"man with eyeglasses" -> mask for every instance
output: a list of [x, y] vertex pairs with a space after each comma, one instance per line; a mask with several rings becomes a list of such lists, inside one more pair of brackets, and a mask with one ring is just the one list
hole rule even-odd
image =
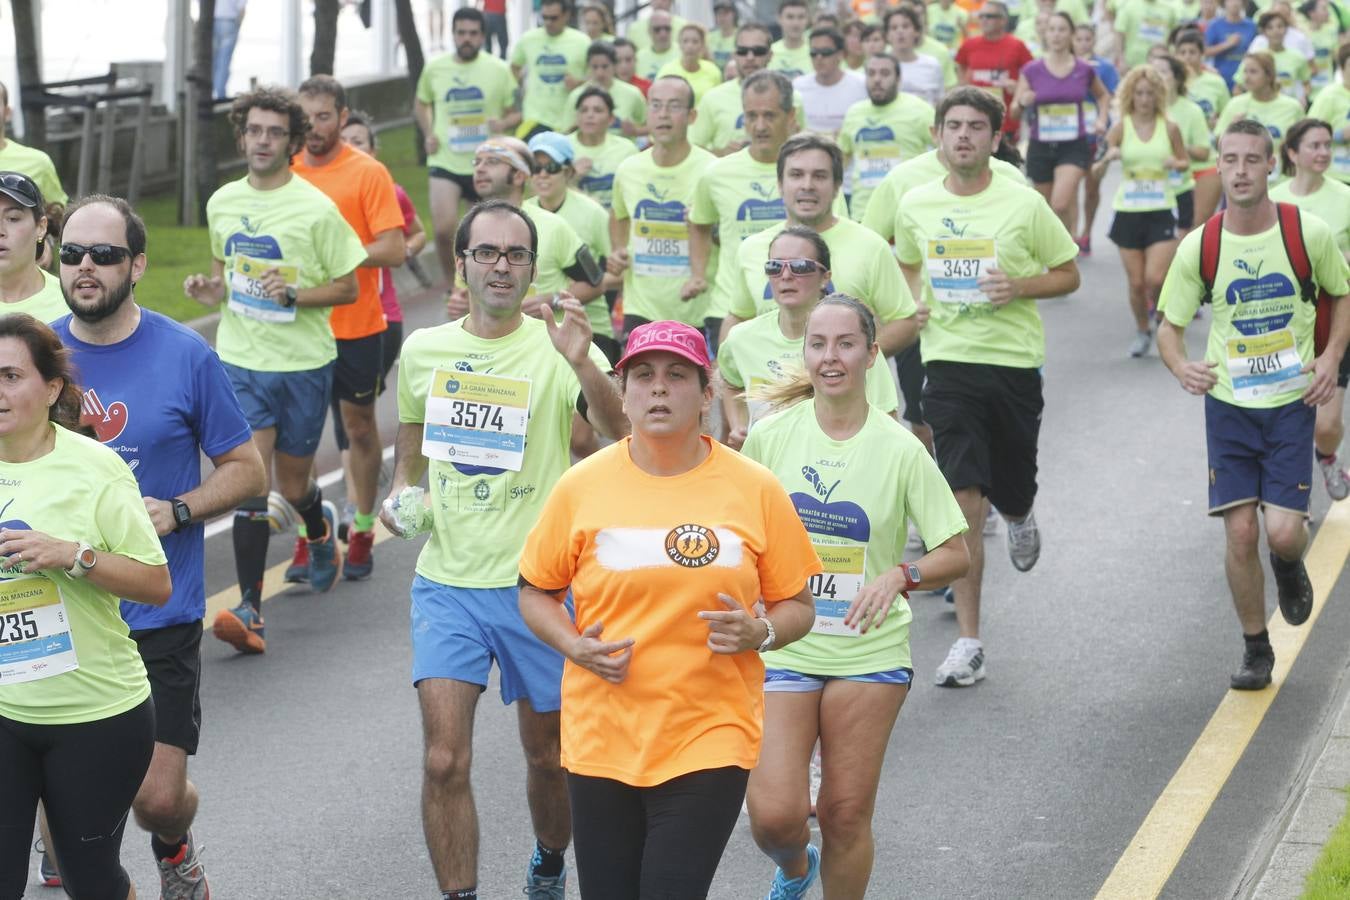
[[612, 129], [628, 138], [635, 138], [646, 134], [646, 98], [639, 88], [617, 78], [615, 70], [617, 59], [615, 48], [606, 41], [593, 42], [587, 52], [587, 64], [588, 80], [576, 88], [568, 95], [558, 131], [562, 134], [572, 130], [576, 123], [576, 108], [582, 94], [587, 88], [596, 87], [608, 93], [614, 105], [614, 118]]
[[[759, 23], [747, 23], [737, 30], [735, 56], [737, 78], [729, 80], [707, 92], [697, 104], [697, 116], [690, 125], [689, 137], [690, 141], [720, 157], [735, 153], [748, 145], [742, 102], [742, 84], [755, 73], [767, 68], [773, 57], [771, 48], [772, 36], [767, 26]], [[793, 102], [798, 124], [803, 121], [800, 98], [793, 94]]]
[[987, 0], [977, 15], [981, 31], [980, 35], [969, 37], [962, 43], [956, 54], [960, 82], [984, 90], [1004, 105], [1003, 130], [1015, 141], [1020, 125], [1019, 121], [1009, 114], [1011, 100], [1022, 68], [1034, 59], [1023, 41], [1006, 32], [1008, 15], [1007, 8], [1001, 0]]
[[471, 203], [479, 200], [472, 187], [472, 165], [474, 149], [492, 134], [506, 133], [521, 122], [516, 79], [507, 63], [482, 50], [485, 38], [485, 14], [469, 7], [456, 10], [450, 23], [456, 52], [432, 59], [419, 76], [414, 103], [414, 115], [424, 136], [428, 170], [428, 187], [434, 238], [441, 267], [447, 286], [454, 283], [453, 239], [459, 216], [461, 199]]
[[[868, 93], [864, 78], [842, 68], [844, 41], [841, 33], [833, 29], [817, 29], [812, 31], [809, 39], [811, 63], [814, 69], [813, 73], [799, 76], [793, 80], [794, 90], [802, 97], [806, 130], [836, 139], [846, 111], [855, 103], [867, 99]], [[851, 194], [851, 177], [846, 172], [845, 195]]]
[[670, 74], [655, 80], [648, 94], [648, 121], [651, 131], [652, 147], [622, 161], [614, 176], [611, 213], [611, 241], [614, 251], [609, 270], [624, 275], [624, 332], [629, 335], [636, 326], [656, 320], [676, 320], [702, 328], [707, 301], [706, 291], [687, 297], [683, 292], [691, 275], [688, 215], [699, 180], [715, 157], [688, 141], [688, 126], [696, 114], [693, 109], [694, 92], [687, 80]]
[[768, 68], [781, 72], [792, 80], [812, 70], [810, 48], [805, 37], [810, 21], [809, 9], [807, 0], [781, 0], [777, 20], [783, 37], [772, 44], [773, 57]]
[[[404, 221], [389, 171], [372, 156], [355, 149], [340, 139], [348, 114], [345, 89], [332, 75], [316, 75], [303, 82], [299, 89], [300, 102], [311, 124], [303, 151], [293, 159], [293, 171], [329, 196], [365, 245], [368, 257], [357, 270], [358, 297], [355, 303], [334, 309], [329, 318], [339, 352], [334, 370], [332, 404], [336, 442], [342, 456], [348, 490], [344, 513], [329, 525], [348, 546], [342, 573], [347, 580], [359, 580], [372, 575], [375, 514], [383, 448], [375, 413], [375, 400], [384, 380], [383, 345], [387, 325], [380, 297], [380, 269], [401, 266], [407, 255], [402, 227]], [[308, 566], [308, 533], [297, 540], [290, 580], [306, 581]]]
[[646, 46], [639, 46], [637, 52], [637, 74], [650, 81], [655, 81], [661, 68], [670, 62], [678, 60], [680, 56], [680, 49], [674, 41], [674, 18], [668, 11], [656, 10], [651, 14], [648, 25], [651, 36], [651, 43]]
[[[402, 347], [398, 393], [400, 422], [391, 490], [381, 518], [393, 533], [409, 538], [429, 530], [412, 585], [413, 682], [418, 693], [425, 743], [421, 816], [427, 845], [443, 900], [477, 900], [478, 828], [470, 776], [475, 709], [496, 660], [503, 703], [518, 705], [519, 730], [527, 767], [526, 790], [537, 842], [527, 872], [526, 896], [541, 899], [566, 897], [564, 854], [571, 837], [568, 796], [560, 761], [559, 714], [563, 658], [528, 630], [519, 612], [517, 584], [520, 552], [546, 497], [569, 465], [569, 436], [575, 411], [609, 438], [620, 439], [629, 427], [605, 357], [593, 344], [585, 310], [573, 296], [560, 297], [561, 322], [524, 315], [522, 304], [536, 279], [539, 236], [534, 221], [504, 200], [488, 200], [472, 208], [462, 221], [456, 236], [457, 271], [467, 286], [469, 309], [465, 318], [413, 332]], [[429, 498], [407, 490], [427, 475]]]
[[773, 238], [789, 225], [807, 226], [819, 234], [830, 249], [832, 280], [825, 290], [847, 293], [867, 305], [878, 318], [877, 340], [884, 355], [893, 356], [915, 340], [918, 330], [915, 302], [892, 258], [889, 247], [877, 235], [852, 220], [835, 206], [843, 178], [843, 153], [833, 141], [816, 135], [798, 135], [783, 144], [775, 168], [787, 219], [744, 240], [737, 254], [729, 311], [722, 324], [721, 340], [740, 322], [777, 308], [764, 267]]
[[[230, 115], [248, 166], [248, 175], [219, 189], [208, 201], [207, 216], [213, 261], [210, 275], [194, 274], [184, 280], [184, 294], [211, 308], [223, 301], [216, 347], [251, 428], [269, 478], [274, 476], [276, 489], [298, 512], [309, 536], [309, 582], [315, 591], [329, 590], [337, 578], [337, 541], [329, 526], [321, 489], [312, 477], [313, 460], [327, 415], [337, 350], [329, 319], [330, 308], [355, 302], [358, 292], [355, 270], [367, 260], [366, 248], [330, 198], [290, 170], [289, 159], [303, 147], [309, 123], [295, 93], [283, 88], [262, 87], [235, 99]], [[244, 653], [262, 654], [266, 648], [261, 602], [271, 524], [268, 512], [268, 485], [236, 509], [233, 540], [241, 601], [234, 609], [220, 611], [213, 624], [214, 635]]]
[[[261, 458], [228, 376], [215, 352], [195, 331], [137, 304], [133, 288], [145, 269], [145, 225], [124, 199], [92, 194], [79, 200], [67, 213], [62, 245], [60, 287], [70, 314], [53, 327], [81, 373], [82, 422], [130, 465], [169, 563], [174, 593], [162, 607], [123, 601], [120, 609], [144, 662], [155, 707], [156, 735], [151, 764], [132, 806], [138, 824], [149, 832], [164, 896], [202, 899], [210, 892], [191, 831], [199, 794], [187, 775], [188, 757], [197, 752], [201, 718], [200, 689], [202, 622], [205, 613], [204, 522], [263, 492], [266, 479]], [[209, 457], [214, 468], [202, 479], [201, 455]]]
[[516, 43], [511, 56], [511, 72], [520, 83], [523, 98], [522, 107], [524, 122], [534, 131], [556, 130], [567, 96], [585, 77], [586, 53], [591, 41], [584, 33], [567, 25], [572, 8], [571, 0], [542, 0], [539, 7], [542, 26], [527, 31]]
[[[566, 292], [583, 304], [595, 335], [613, 341], [613, 331], [603, 294], [604, 264], [593, 256], [586, 244], [563, 218], [536, 207], [523, 211], [533, 222], [539, 235], [534, 263], [537, 274], [530, 294], [522, 299], [522, 309], [527, 316], [542, 317], [559, 294]], [[484, 200], [500, 200], [516, 207], [521, 207], [525, 188], [536, 168], [530, 151], [525, 143], [516, 138], [498, 137], [480, 146], [475, 156], [475, 189]], [[461, 286], [454, 292], [447, 311], [451, 319], [461, 318], [470, 311], [468, 290]], [[617, 347], [603, 346], [606, 350], [617, 351]]]
[[670, 17], [670, 24], [674, 35], [687, 21], [673, 13], [673, 0], [650, 0], [648, 7], [642, 12], [628, 29], [625, 36], [632, 41], [638, 51], [651, 47], [655, 41], [654, 36], [651, 31], [652, 17], [658, 12], [663, 12]]
[[1041, 372], [1045, 362], [1045, 336], [1036, 301], [1070, 294], [1080, 286], [1076, 243], [1046, 202], [1032, 188], [995, 175], [989, 162], [1001, 138], [1003, 104], [984, 90], [966, 86], [949, 93], [937, 109], [938, 137], [948, 174], [906, 192], [896, 226], [895, 252], [911, 288], [923, 296], [921, 350], [927, 376], [922, 395], [924, 416], [932, 427], [936, 459], [969, 524], [970, 571], [953, 585], [959, 636], [935, 674], [938, 686], [972, 686], [986, 676], [986, 656], [979, 635], [984, 563], [983, 525], [990, 502], [1007, 521], [1009, 557], [1017, 571], [1029, 571], [1037, 562], [1042, 541], [1032, 509], [1036, 495], [1039, 430], [1044, 405]]

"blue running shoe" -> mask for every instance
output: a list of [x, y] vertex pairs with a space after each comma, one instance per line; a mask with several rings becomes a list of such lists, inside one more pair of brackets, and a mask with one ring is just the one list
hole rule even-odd
[[252, 604], [246, 595], [235, 609], [219, 611], [213, 623], [212, 630], [215, 637], [234, 646], [240, 653], [261, 654], [266, 650], [264, 623], [260, 613]]
[[565, 866], [559, 875], [555, 877], [549, 877], [535, 874], [536, 859], [532, 858], [527, 870], [527, 878], [523, 893], [528, 900], [565, 900], [566, 894], [566, 888], [567, 870]]
[[817, 879], [820, 867], [820, 853], [813, 845], [808, 844], [806, 849], [808, 861], [808, 872], [798, 879], [788, 879], [781, 868], [776, 869], [773, 882], [766, 900], [795, 900], [806, 897], [807, 892]]
[[308, 579], [312, 589], [317, 592], [325, 592], [331, 589], [336, 582], [341, 571], [342, 559], [336, 536], [337, 520], [337, 509], [331, 501], [323, 501], [322, 512], [325, 522], [325, 535], [320, 539], [309, 541]]
[[62, 887], [62, 878], [56, 867], [52, 862], [40, 838], [34, 845], [33, 850], [40, 855], [39, 874], [44, 887]]

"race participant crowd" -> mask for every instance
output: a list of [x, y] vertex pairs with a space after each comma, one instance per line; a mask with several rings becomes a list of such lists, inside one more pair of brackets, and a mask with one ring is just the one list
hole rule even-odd
[[[128, 817], [149, 833], [164, 898], [209, 898], [207, 874], [191, 832], [199, 798], [186, 770], [198, 743], [205, 520], [231, 512], [239, 601], [205, 626], [242, 655], [268, 653], [262, 586], [271, 536], [297, 531], [287, 578], [322, 592], [372, 575], [375, 520], [400, 538], [425, 540], [410, 580], [412, 668], [425, 737], [421, 816], [432, 869], [443, 900], [478, 898], [478, 827], [469, 771], [475, 709], [496, 664], [502, 702], [517, 705], [536, 849], [524, 868], [527, 897], [564, 898], [570, 845], [583, 898], [705, 897], [743, 807], [765, 862], [768, 897], [863, 897], [873, 868], [872, 815], [888, 743], [912, 681], [909, 596], [932, 591], [953, 605], [958, 636], [932, 677], [939, 687], [971, 687], [988, 676], [980, 622], [987, 537], [1002, 531], [1015, 570], [1032, 570], [1042, 549], [1035, 513], [1046, 341], [1036, 301], [1074, 295], [1109, 167], [1121, 166], [1109, 233], [1125, 272], [1131, 358], [1157, 353], [1185, 391], [1204, 397], [1210, 513], [1225, 523], [1225, 569], [1243, 645], [1231, 688], [1257, 691], [1272, 683], [1261, 532], [1283, 618], [1302, 625], [1315, 599], [1305, 566], [1314, 462], [1333, 501], [1350, 494], [1341, 448], [1350, 320], [1350, 9], [1335, 2], [1141, 0], [820, 4], [781, 0], [775, 23], [739, 22], [735, 3], [716, 2], [714, 23], [687, 22], [658, 0], [618, 38], [609, 7], [541, 0], [538, 27], [485, 52], [492, 9], [459, 8], [449, 20], [453, 51], [426, 64], [413, 103], [429, 166], [429, 224], [379, 161], [374, 116], [351, 108], [341, 81], [328, 75], [236, 96], [229, 116], [247, 172], [208, 200], [209, 261], [182, 291], [221, 315], [215, 344], [137, 302], [134, 287], [148, 264], [147, 230], [131, 205], [111, 195], [68, 199], [46, 155], [5, 138], [0, 160], [0, 606], [0, 900], [23, 897], [35, 819], [43, 830], [41, 876], [76, 899], [135, 897], [119, 855]], [[446, 285], [446, 323], [405, 334], [392, 272], [431, 244]], [[318, 487], [313, 458], [326, 426], [343, 452], [344, 510]], [[384, 489], [375, 400], [389, 386], [398, 396], [394, 468]], [[1183, 335], [1207, 328], [1204, 358], [1188, 359]]]

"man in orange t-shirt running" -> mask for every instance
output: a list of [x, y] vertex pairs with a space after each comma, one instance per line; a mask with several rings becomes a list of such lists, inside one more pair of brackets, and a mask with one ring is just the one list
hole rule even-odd
[[[343, 575], [352, 580], [368, 577], [373, 570], [372, 547], [382, 449], [374, 407], [383, 374], [381, 337], [387, 325], [379, 295], [380, 269], [403, 265], [406, 252], [402, 217], [391, 176], [382, 163], [342, 142], [340, 134], [348, 115], [345, 91], [334, 77], [320, 74], [305, 81], [299, 88], [300, 101], [311, 124], [303, 151], [292, 160], [293, 171], [330, 197], [366, 247], [367, 259], [356, 271], [359, 295], [355, 303], [333, 310], [330, 320], [338, 352], [333, 381], [334, 426], [339, 448], [343, 451], [348, 503], [355, 510], [346, 531], [347, 555]], [[287, 580], [304, 572], [308, 544], [301, 538]]]

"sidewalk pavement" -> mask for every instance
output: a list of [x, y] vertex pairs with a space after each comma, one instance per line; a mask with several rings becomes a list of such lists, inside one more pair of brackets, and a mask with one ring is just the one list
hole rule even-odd
[[1332, 832], [1343, 816], [1347, 806], [1347, 788], [1350, 784], [1350, 697], [1348, 695], [1326, 744], [1312, 769], [1283, 835], [1276, 845], [1264, 872], [1249, 896], [1254, 900], [1296, 900], [1303, 894], [1305, 879], [1312, 870]]

